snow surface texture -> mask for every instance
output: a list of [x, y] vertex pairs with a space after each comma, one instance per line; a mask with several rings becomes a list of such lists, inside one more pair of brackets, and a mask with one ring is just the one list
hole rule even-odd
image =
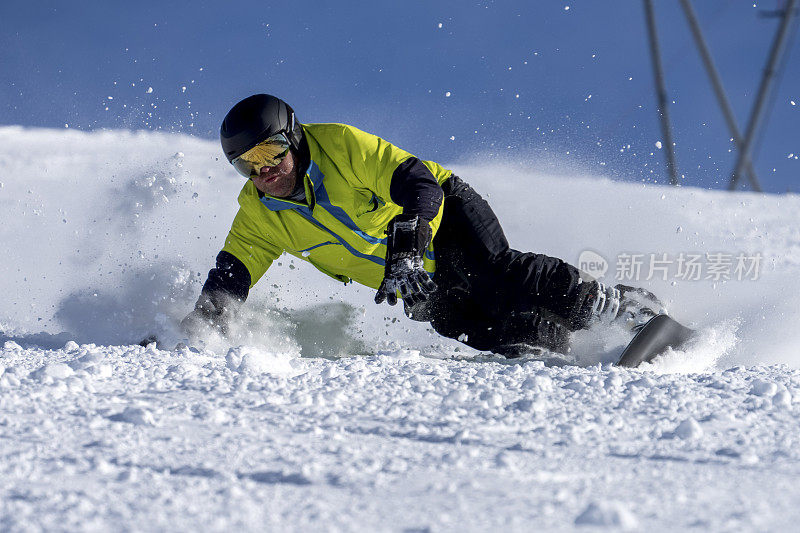
[[578, 334], [568, 359], [505, 361], [469, 349], [403, 317], [400, 309], [372, 304], [372, 290], [335, 283], [298, 260], [283, 256], [254, 290], [229, 340], [210, 335], [170, 351], [132, 345], [154, 331], [173, 345], [181, 338], [174, 325], [191, 307], [234, 216], [241, 179], [219, 156], [217, 144], [184, 136], [148, 133], [35, 130], [0, 127], [0, 233], [6, 254], [0, 272], [0, 530], [230, 529], [439, 531], [444, 530], [674, 529], [689, 527], [720, 530], [789, 530], [797, 523], [800, 372], [798, 309], [791, 298], [800, 265], [800, 199], [621, 183], [595, 178], [538, 175], [519, 162], [490, 166], [459, 165], [452, 168], [490, 200], [514, 246], [575, 260], [587, 248], [612, 260], [618, 253], [761, 252], [763, 272], [758, 281], [641, 281], [663, 298], [676, 317], [706, 333], [684, 352], [671, 352], [640, 371], [612, 368], [627, 338], [615, 329]]

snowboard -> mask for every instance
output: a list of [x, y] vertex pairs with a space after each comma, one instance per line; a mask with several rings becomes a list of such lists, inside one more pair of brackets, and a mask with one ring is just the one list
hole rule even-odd
[[661, 314], [654, 317], [642, 326], [624, 350], [616, 366], [634, 368], [645, 362], [649, 362], [669, 348], [678, 349], [694, 336], [696, 331], [684, 326], [665, 314]]

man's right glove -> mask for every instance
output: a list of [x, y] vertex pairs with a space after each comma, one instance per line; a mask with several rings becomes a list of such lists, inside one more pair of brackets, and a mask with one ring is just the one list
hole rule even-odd
[[202, 291], [194, 309], [181, 321], [180, 328], [187, 336], [194, 336], [204, 331], [217, 330], [221, 335], [226, 335], [228, 331], [228, 324], [239, 302], [234, 298], [217, 291], [212, 294]]
[[397, 304], [397, 290], [408, 307], [426, 300], [428, 296], [435, 291], [437, 287], [423, 267], [423, 255], [431, 241], [431, 230], [427, 221], [415, 215], [399, 214], [391, 221], [387, 230], [387, 251], [384, 278], [375, 297], [375, 301], [378, 305], [385, 300], [391, 305]]

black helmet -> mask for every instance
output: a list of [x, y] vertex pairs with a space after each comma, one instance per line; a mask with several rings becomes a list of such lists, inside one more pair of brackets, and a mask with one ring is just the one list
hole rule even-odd
[[290, 143], [290, 147], [296, 155], [301, 155], [306, 151], [301, 148], [305, 145], [303, 135], [302, 126], [296, 119], [293, 109], [281, 99], [271, 95], [263, 94], [256, 94], [244, 99], [230, 109], [223, 121], [220, 130], [220, 138], [223, 150], [229, 162], [241, 155], [269, 137], [280, 132], [285, 133]]

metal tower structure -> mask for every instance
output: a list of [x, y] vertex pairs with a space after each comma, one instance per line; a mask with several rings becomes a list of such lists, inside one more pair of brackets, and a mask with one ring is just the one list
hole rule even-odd
[[[729, 190], [736, 190], [742, 176], [746, 176], [754, 191], [762, 190], [752, 162], [753, 148], [756, 142], [758, 133], [765, 122], [765, 110], [768, 106], [775, 80], [778, 76], [792, 33], [792, 23], [796, 20], [800, 0], [786, 0], [785, 8], [771, 13], [770, 16], [780, 16], [781, 20], [772, 44], [753, 107], [743, 137], [726, 94], [719, 74], [715, 66], [690, 0], [681, 0], [682, 7], [716, 97], [724, 116], [737, 150], [737, 158], [729, 185]], [[655, 14], [652, 0], [644, 0], [644, 7], [656, 93], [662, 135], [665, 145], [665, 156], [671, 185], [679, 185], [671, 126], [668, 111], [668, 100], [666, 86], [656, 28]]]

